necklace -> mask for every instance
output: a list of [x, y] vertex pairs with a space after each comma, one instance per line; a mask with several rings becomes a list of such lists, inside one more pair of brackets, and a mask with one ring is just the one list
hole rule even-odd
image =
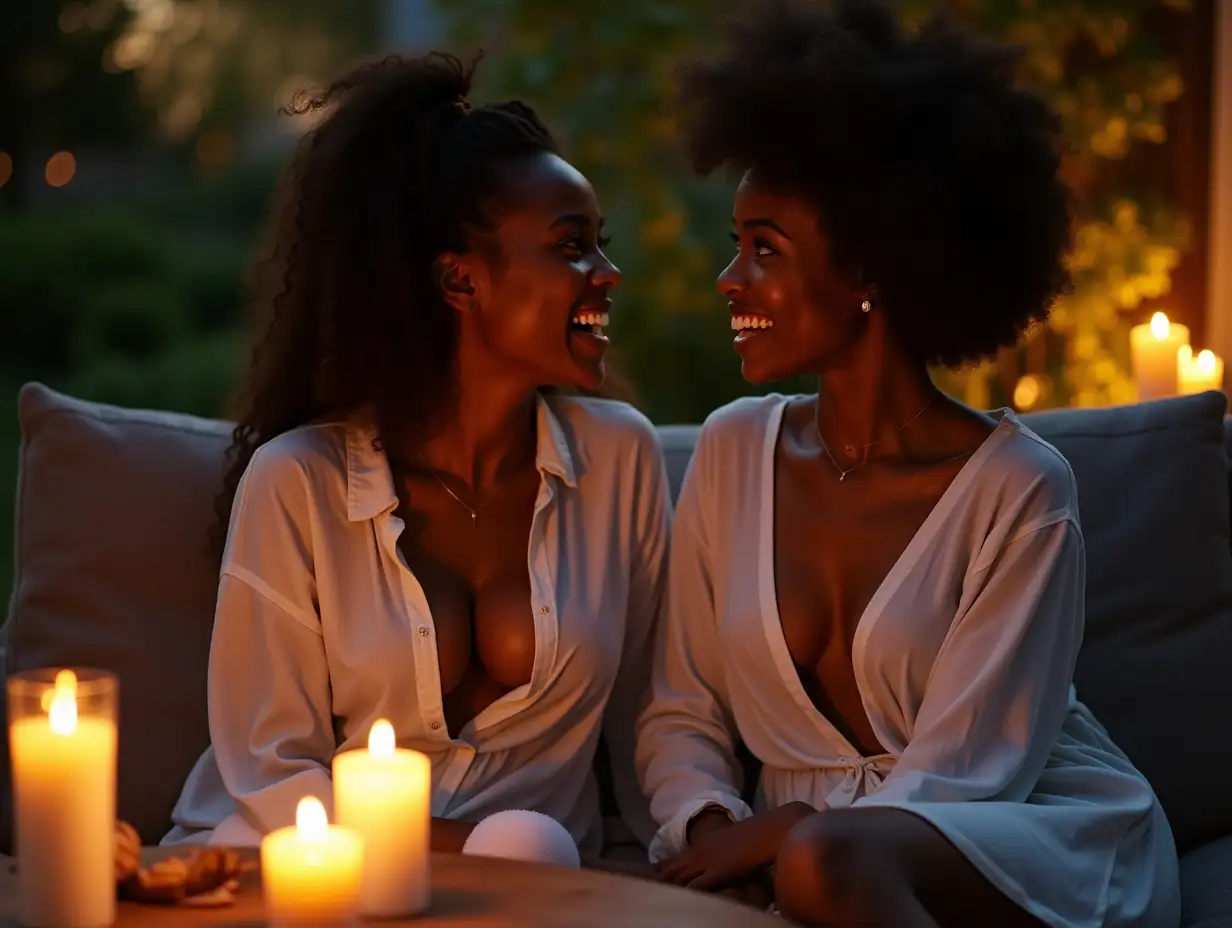
[[[839, 474], [839, 483], [844, 482], [847, 476], [860, 467], [867, 459], [868, 450], [880, 443], [900, 434], [910, 425], [922, 416], [929, 407], [940, 391], [934, 390], [928, 399], [918, 412], [892, 432], [862, 446], [862, 456], [856, 463], [845, 469], [839, 463], [830, 450], [829, 444], [822, 437], [816, 417], [814, 419], [814, 425], [818, 440], [823, 450]], [[849, 456], [856, 453], [856, 446], [849, 444], [844, 449]]]
[[480, 512], [485, 507], [481, 506], [477, 509], [470, 506], [450, 488], [440, 475], [438, 471], [424, 460], [424, 464], [431, 472], [438, 483], [446, 493], [464, 509], [470, 516], [473, 525], [477, 525], [477, 520]]

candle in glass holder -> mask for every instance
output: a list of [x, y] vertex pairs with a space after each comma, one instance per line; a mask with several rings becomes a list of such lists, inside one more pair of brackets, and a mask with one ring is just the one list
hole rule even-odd
[[333, 762], [334, 803], [338, 822], [359, 832], [365, 841], [365, 873], [360, 907], [364, 915], [378, 917], [402, 917], [422, 912], [430, 902], [429, 882], [431, 763], [423, 753], [396, 747], [395, 732], [388, 721], [379, 720], [371, 727], [367, 750], [353, 750], [336, 755]]
[[1186, 326], [1170, 322], [1164, 312], [1156, 312], [1148, 324], [1134, 326], [1130, 332], [1132, 365], [1140, 401], [1147, 401], [1175, 395], [1178, 387], [1178, 350], [1189, 342], [1190, 333]]
[[28, 928], [101, 928], [115, 921], [114, 831], [115, 827], [117, 728], [116, 716], [117, 682], [114, 676], [99, 670], [37, 670], [10, 676], [6, 684], [12, 773], [16, 855], [18, 859], [19, 921]]
[[353, 830], [329, 825], [324, 806], [315, 797], [306, 797], [298, 803], [295, 825], [273, 831], [262, 839], [260, 852], [263, 890], [267, 915], [273, 928], [343, 928], [358, 924], [364, 850], [362, 838]]
[[1195, 357], [1189, 345], [1184, 345], [1178, 351], [1178, 392], [1183, 395], [1223, 389], [1224, 361], [1210, 349], [1202, 350]]

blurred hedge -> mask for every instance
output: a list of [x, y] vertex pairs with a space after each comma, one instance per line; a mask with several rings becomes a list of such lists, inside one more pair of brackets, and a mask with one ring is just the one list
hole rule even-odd
[[17, 390], [24, 381], [36, 379], [80, 397], [132, 407], [156, 407], [210, 416], [222, 411], [244, 358], [244, 335], [239, 324], [247, 240], [241, 233], [177, 232], [161, 223], [133, 214], [91, 212], [38, 214], [0, 220], [0, 313], [3, 319], [0, 352], [0, 494], [0, 602], [7, 602], [11, 582], [13, 493], [19, 436], [15, 415]]

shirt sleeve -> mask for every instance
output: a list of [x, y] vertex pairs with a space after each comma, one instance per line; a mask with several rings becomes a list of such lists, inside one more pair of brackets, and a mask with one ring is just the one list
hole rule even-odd
[[699, 485], [701, 449], [687, 472], [674, 524], [668, 574], [667, 605], [659, 631], [653, 670], [652, 700], [640, 719], [637, 748], [639, 773], [644, 790], [651, 799], [651, 811], [660, 827], [649, 847], [653, 863], [675, 854], [686, 846], [686, 831], [691, 818], [708, 806], [718, 806], [737, 821], [753, 815], [738, 790], [742, 772], [735, 754], [736, 727], [730, 711], [719, 645], [711, 559], [702, 523], [701, 500], [711, 497]]
[[1072, 517], [1058, 517], [1027, 529], [1003, 546], [992, 561], [974, 579], [978, 587], [969, 607], [957, 618], [936, 659], [909, 740], [892, 771], [877, 791], [856, 801], [855, 806], [987, 800], [1024, 801], [1038, 781], [1059, 734], [1070, 703], [1073, 676], [1084, 626], [1085, 552], [1080, 529]]
[[636, 721], [649, 700], [655, 632], [664, 596], [671, 515], [671, 503], [661, 448], [653, 431], [649, 429], [634, 470], [633, 511], [630, 544], [632, 552], [625, 633], [620, 666], [605, 716], [604, 731], [609, 751], [615, 797], [623, 820], [643, 845], [650, 843], [656, 828], [646, 796], [641, 790], [635, 765]]
[[332, 722], [329, 672], [318, 612], [305, 475], [297, 461], [272, 455], [267, 458], [259, 449], [237, 491], [221, 573], [208, 676], [208, 710], [211, 738], [221, 778], [244, 819], [261, 834], [294, 823], [298, 801], [311, 794], [332, 810], [332, 783], [329, 767], [336, 745]]

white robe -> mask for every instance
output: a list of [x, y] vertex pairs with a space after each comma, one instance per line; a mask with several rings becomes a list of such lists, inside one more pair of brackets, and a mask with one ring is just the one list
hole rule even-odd
[[1171, 830], [1151, 788], [1075, 695], [1071, 683], [1084, 625], [1085, 555], [1072, 470], [1061, 455], [1002, 410], [997, 428], [963, 467], [868, 603], [855, 631], [852, 659], [863, 706], [885, 754], [864, 758], [812, 704], [791, 661], [778, 616], [773, 554], [775, 449], [788, 397], [742, 399], [712, 415], [704, 428], [677, 507], [669, 572], [669, 602], [655, 670], [653, 702], [640, 720], [638, 770], [660, 828], [650, 850], [655, 861], [682, 849], [687, 822], [707, 805], [720, 805], [739, 820], [752, 814], [741, 798], [734, 744], [740, 739], [763, 764], [755, 805], [765, 809], [800, 800], [820, 809], [884, 805], [909, 810], [932, 824], [1004, 894], [1050, 926], [1176, 926], [1180, 917], [1178, 866]]

